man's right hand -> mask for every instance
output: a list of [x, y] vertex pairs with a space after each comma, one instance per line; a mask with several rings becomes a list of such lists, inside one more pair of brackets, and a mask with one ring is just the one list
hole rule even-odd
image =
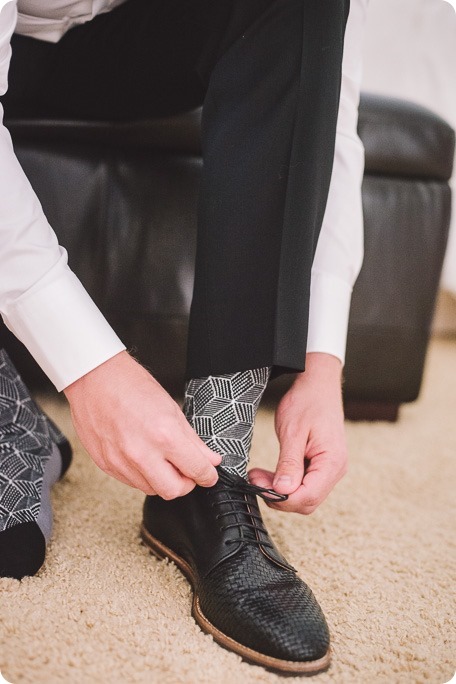
[[221, 456], [210, 450], [197, 435], [191, 427], [177, 404], [153, 377], [124, 350], [63, 390], [70, 404], [73, 422], [82, 443], [94, 461], [103, 471], [124, 483], [139, 489], [147, 494], [157, 494], [165, 499], [172, 499], [189, 493], [196, 485], [211, 486], [216, 483], [218, 476], [215, 468], [221, 461]]

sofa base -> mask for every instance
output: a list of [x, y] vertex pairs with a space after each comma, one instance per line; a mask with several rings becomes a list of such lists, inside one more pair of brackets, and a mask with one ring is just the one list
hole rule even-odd
[[398, 421], [400, 404], [398, 403], [382, 401], [359, 401], [351, 400], [345, 402], [344, 406], [345, 416], [347, 420], [354, 421], [383, 421], [394, 422]]

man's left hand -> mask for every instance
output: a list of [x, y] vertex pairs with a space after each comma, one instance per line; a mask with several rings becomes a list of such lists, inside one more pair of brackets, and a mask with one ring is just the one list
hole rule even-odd
[[292, 386], [282, 399], [276, 411], [275, 426], [280, 445], [280, 455], [275, 473], [259, 468], [252, 469], [249, 473], [249, 481], [259, 486], [271, 488], [280, 493], [289, 495], [286, 501], [268, 505], [279, 510], [310, 514], [322, 503], [347, 470], [347, 456], [341, 386], [342, 365], [339, 359], [330, 354], [313, 352], [306, 355], [306, 371], [298, 375]]

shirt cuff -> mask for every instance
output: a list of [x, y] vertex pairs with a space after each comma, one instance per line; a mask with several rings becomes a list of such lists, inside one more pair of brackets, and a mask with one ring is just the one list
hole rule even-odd
[[10, 306], [4, 318], [6, 325], [26, 347], [56, 387], [60, 391], [87, 373], [125, 349], [125, 347], [72, 271], [67, 268], [64, 272], [39, 288], [25, 293]]
[[343, 280], [328, 273], [312, 271], [311, 278], [311, 286], [307, 348], [307, 352], [322, 352], [334, 355], [344, 364], [352, 289], [350, 285]]

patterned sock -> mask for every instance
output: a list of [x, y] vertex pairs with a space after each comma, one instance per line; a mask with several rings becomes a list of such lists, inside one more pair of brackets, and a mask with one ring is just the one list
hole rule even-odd
[[71, 448], [67, 440], [53, 423], [43, 414], [30, 397], [28, 391], [4, 350], [0, 350], [0, 575], [20, 579], [27, 575], [34, 575], [44, 562], [46, 544], [52, 533], [52, 511], [50, 497], [51, 486], [66, 472], [71, 460]]
[[256, 413], [270, 375], [270, 366], [262, 368], [218, 376], [211, 376], [204, 378], [191, 379], [186, 386], [184, 409], [185, 416], [202, 440], [214, 451], [223, 456], [221, 467], [246, 479], [248, 461]]

